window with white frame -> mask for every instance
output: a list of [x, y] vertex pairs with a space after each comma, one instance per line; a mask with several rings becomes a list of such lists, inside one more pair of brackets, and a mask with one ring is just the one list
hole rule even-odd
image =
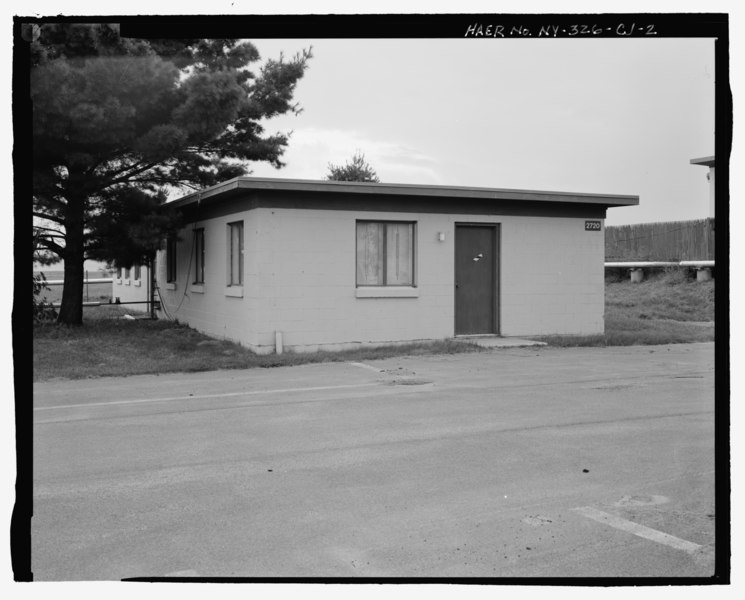
[[133, 266], [133, 277], [136, 281], [141, 279], [141, 267], [138, 263]]
[[130, 279], [130, 268], [125, 268], [124, 271], [124, 279]]
[[198, 284], [204, 284], [205, 253], [204, 240], [204, 228], [194, 229], [195, 268], [195, 278], [193, 283]]
[[174, 236], [167, 239], [166, 250], [166, 258], [167, 282], [172, 283], [176, 282], [177, 276], [177, 240]]
[[356, 221], [356, 286], [414, 286], [414, 250], [415, 224], [411, 222], [367, 221]]
[[244, 231], [243, 222], [228, 223], [228, 241], [229, 245], [228, 252], [228, 286], [243, 286], [243, 277], [244, 263], [243, 259], [244, 247]]

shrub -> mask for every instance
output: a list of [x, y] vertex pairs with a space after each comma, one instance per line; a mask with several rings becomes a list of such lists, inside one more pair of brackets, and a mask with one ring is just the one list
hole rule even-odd
[[50, 291], [43, 273], [37, 275], [33, 275], [33, 319], [35, 323], [55, 320], [57, 317], [57, 313], [52, 304], [46, 302], [46, 298], [41, 294], [45, 291]]
[[687, 283], [691, 278], [688, 268], [682, 267], [666, 267], [661, 277], [663, 282], [668, 285], [677, 285]]
[[605, 283], [616, 283], [629, 280], [628, 269], [624, 268], [605, 268]]

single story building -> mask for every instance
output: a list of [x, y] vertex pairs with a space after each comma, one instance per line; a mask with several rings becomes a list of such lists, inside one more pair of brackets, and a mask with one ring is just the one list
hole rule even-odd
[[471, 335], [530, 336], [552, 334], [596, 334], [604, 332], [604, 219], [608, 208], [639, 204], [638, 196], [626, 196], [441, 186], [296, 180], [240, 177], [171, 202], [183, 212], [187, 226], [159, 252], [156, 269], [159, 316], [178, 320], [212, 336], [236, 341], [256, 352], [333, 350]]
[[112, 282], [112, 302], [124, 304], [129, 311], [138, 312], [150, 312], [150, 307], [149, 302], [151, 299], [151, 285], [150, 272], [148, 267], [137, 264], [129, 268], [118, 268], [114, 274]]
[[709, 170], [706, 176], [709, 183], [709, 218], [715, 218], [715, 156], [708, 156], [706, 157], [696, 158], [690, 160], [690, 164], [708, 167]]

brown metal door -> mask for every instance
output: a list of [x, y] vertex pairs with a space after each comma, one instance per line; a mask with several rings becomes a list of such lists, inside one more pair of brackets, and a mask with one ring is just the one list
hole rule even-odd
[[497, 313], [497, 284], [498, 280], [497, 225], [456, 225], [455, 232], [455, 335], [480, 334], [498, 334]]

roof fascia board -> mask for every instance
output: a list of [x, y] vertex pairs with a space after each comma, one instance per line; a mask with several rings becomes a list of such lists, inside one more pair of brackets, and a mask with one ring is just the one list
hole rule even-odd
[[233, 179], [201, 191], [190, 194], [168, 203], [174, 206], [181, 206], [221, 196], [235, 190], [337, 193], [376, 195], [424, 196], [434, 198], [512, 200], [598, 204], [608, 206], [629, 206], [638, 205], [640, 197], [628, 195], [593, 194], [493, 188], [445, 186], [425, 186], [409, 184], [364, 183], [260, 178], [241, 178]]

